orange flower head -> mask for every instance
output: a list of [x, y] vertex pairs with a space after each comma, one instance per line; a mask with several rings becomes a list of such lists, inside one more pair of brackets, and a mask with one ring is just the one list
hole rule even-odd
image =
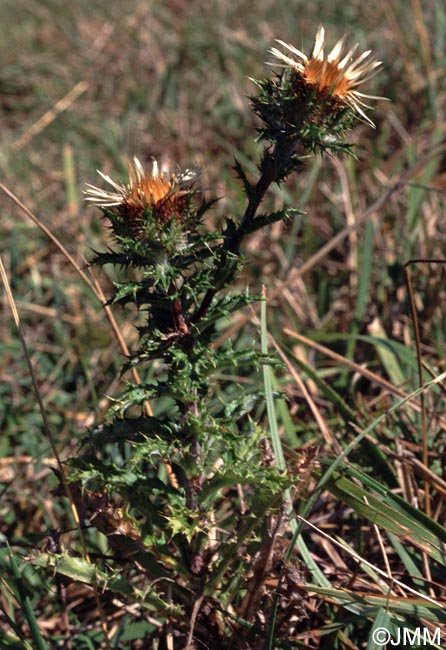
[[166, 169], [159, 170], [158, 162], [154, 159], [151, 173], [147, 173], [138, 159], [134, 158], [133, 165], [129, 170], [130, 183], [126, 184], [115, 181], [98, 170], [99, 175], [114, 189], [110, 191], [87, 184], [86, 199], [97, 206], [106, 210], [116, 209], [121, 216], [135, 223], [144, 219], [147, 210], [149, 210], [154, 221], [163, 224], [173, 218], [182, 221], [186, 216], [189, 203], [189, 199], [194, 192], [192, 186], [198, 174], [195, 170], [188, 170], [175, 174], [169, 174]]
[[371, 49], [354, 58], [358, 43], [346, 52], [345, 43], [345, 37], [339, 40], [328, 55], [324, 55], [325, 39], [325, 30], [321, 25], [317, 32], [312, 54], [310, 57], [291, 45], [279, 40], [277, 42], [297, 57], [293, 58], [273, 47], [270, 52], [283, 63], [277, 64], [290, 69], [296, 73], [297, 79], [296, 89], [304, 83], [305, 88], [311, 90], [321, 98], [331, 97], [337, 109], [347, 106], [373, 127], [373, 123], [365, 113], [362, 108], [371, 108], [362, 99], [382, 99], [382, 98], [364, 94], [357, 89], [375, 73], [381, 62], [369, 58]]

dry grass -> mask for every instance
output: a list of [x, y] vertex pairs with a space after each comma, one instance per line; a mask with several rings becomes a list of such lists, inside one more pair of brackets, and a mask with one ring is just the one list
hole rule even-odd
[[[135, 155], [187, 166], [202, 166], [208, 194], [222, 197], [214, 209], [215, 225], [226, 215], [240, 215], [240, 190], [231, 167], [235, 153], [256, 160], [255, 123], [245, 96], [255, 92], [248, 77], [263, 76], [273, 38], [308, 46], [320, 21], [333, 35], [333, 42], [345, 32], [375, 50], [385, 69], [373, 82], [375, 92], [393, 101], [379, 104], [373, 116], [377, 130], [361, 125], [354, 134], [358, 160], [314, 160], [304, 175], [275, 191], [270, 205], [304, 208], [307, 214], [291, 224], [278, 224], [250, 239], [245, 250], [251, 261], [240, 282], [258, 292], [263, 282], [268, 288], [268, 328], [287, 366], [278, 378], [289, 408], [278, 411], [280, 428], [290, 449], [319, 445], [322, 466], [360, 430], [418, 386], [417, 360], [404, 269], [408, 259], [445, 259], [445, 112], [444, 51], [446, 36], [446, 14], [441, 2], [330, 3], [274, 2], [222, 1], [115, 2], [4, 0], [1, 7], [0, 70], [0, 166], [3, 183], [73, 256], [75, 264], [4, 190], [0, 195], [1, 255], [13, 292], [47, 416], [61, 458], [76, 454], [78, 434], [104, 415], [110, 396], [119, 391], [122, 350], [97, 298], [78, 273], [94, 249], [103, 249], [107, 236], [95, 213], [82, 202], [83, 182], [97, 182], [95, 170], [125, 175], [125, 161]], [[49, 533], [67, 519], [62, 504], [50, 494], [55, 482], [49, 466], [54, 460], [32, 390], [31, 380], [5, 297], [1, 317], [0, 454], [0, 535], [16, 549], [42, 547]], [[445, 429], [443, 392], [432, 391], [381, 421], [349, 459], [444, 527], [446, 519], [444, 473]], [[332, 484], [313, 510], [312, 521], [322, 532], [307, 532], [313, 556], [333, 586], [363, 594], [385, 595], [392, 581], [360, 571], [347, 552], [336, 546], [336, 539], [348, 540], [365, 558], [394, 577], [401, 577], [443, 606], [444, 565], [413, 552], [404, 566], [403, 554], [354, 510]], [[410, 266], [423, 360], [434, 376], [444, 370], [445, 264], [422, 262]], [[294, 647], [349, 648], [366, 646], [366, 624], [348, 620], [347, 633], [338, 631], [330, 594], [309, 594], [302, 588], [303, 616]], [[30, 571], [25, 576], [44, 633], [66, 635], [70, 623], [54, 615], [54, 601], [43, 580]], [[95, 605], [78, 586], [59, 584], [58, 604], [88, 628], [99, 620]], [[256, 315], [250, 312], [232, 324], [232, 337], [258, 336]], [[26, 626], [7, 588], [0, 602], [26, 632]], [[135, 335], [121, 313], [116, 311], [117, 326], [130, 348]], [[104, 603], [111, 627], [120, 625], [120, 603]], [[106, 296], [109, 292], [110, 277], [97, 278]], [[411, 598], [397, 586], [392, 586], [394, 598]], [[413, 561], [421, 574], [407, 578], [413, 569]]]

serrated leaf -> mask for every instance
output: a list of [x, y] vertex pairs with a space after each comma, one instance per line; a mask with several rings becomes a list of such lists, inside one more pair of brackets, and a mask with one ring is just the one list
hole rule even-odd
[[251, 183], [250, 183], [242, 166], [238, 159], [235, 159], [233, 167], [238, 177], [242, 182], [246, 193], [248, 197], [252, 195], [253, 189]]
[[159, 612], [173, 611], [171, 606], [156, 594], [152, 591], [143, 591], [136, 588], [122, 575], [115, 573], [109, 575], [100, 570], [94, 565], [82, 558], [65, 555], [61, 555], [41, 554], [31, 560], [33, 564], [43, 567], [51, 567], [58, 573], [83, 583], [91, 585], [103, 590], [108, 590], [123, 596], [129, 597], [140, 602], [149, 609]]
[[249, 234], [279, 221], [290, 219], [296, 216], [305, 214], [305, 212], [298, 209], [291, 208], [287, 208], [283, 210], [268, 214], [261, 214], [257, 215], [253, 222], [243, 229], [243, 234]]

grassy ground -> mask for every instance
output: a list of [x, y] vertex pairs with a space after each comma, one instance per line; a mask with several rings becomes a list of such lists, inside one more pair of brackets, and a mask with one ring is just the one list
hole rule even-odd
[[[442, 1], [314, 2], [232, 0], [141, 2], [3, 0], [0, 6], [0, 69], [1, 182], [51, 231], [81, 266], [108, 237], [94, 210], [82, 203], [83, 183], [98, 183], [96, 168], [114, 176], [125, 175], [126, 161], [135, 155], [148, 162], [152, 156], [173, 165], [202, 167], [208, 194], [222, 197], [213, 210], [216, 224], [227, 214], [240, 214], [240, 189], [231, 166], [235, 155], [256, 161], [255, 124], [246, 96], [256, 91], [249, 77], [261, 77], [275, 37], [310, 49], [319, 22], [324, 24], [333, 43], [344, 33], [383, 61], [383, 71], [372, 80], [370, 92], [389, 97], [391, 103], [377, 102], [373, 115], [376, 131], [363, 124], [354, 132], [357, 160], [316, 159], [301, 176], [275, 192], [270, 203], [301, 208], [307, 213], [289, 225], [277, 225], [247, 242], [246, 253], [252, 261], [240, 281], [258, 293], [263, 282], [268, 292], [268, 328], [285, 364], [276, 379], [286, 399], [278, 405], [278, 421], [292, 461], [297, 449], [318, 446], [319, 465], [314, 467], [313, 482], [348, 443], [381, 415], [386, 414], [352, 450], [339, 482], [329, 478], [310, 514], [304, 498], [300, 511], [320, 530], [303, 529], [313, 559], [329, 582], [307, 591], [305, 584], [318, 582], [304, 560], [298, 592], [302, 602], [293, 647], [366, 648], [373, 620], [380, 616], [445, 632], [444, 604], [445, 444], [444, 393], [437, 387], [390, 412], [397, 402], [419, 387], [419, 369], [404, 266], [411, 259], [436, 259], [409, 265], [425, 381], [444, 371], [445, 321], [445, 228], [445, 81], [446, 13]], [[80, 432], [101, 418], [120, 383], [121, 352], [99, 302], [55, 244], [3, 190], [0, 194], [1, 256], [9, 278], [50, 426], [62, 458], [75, 454]], [[20, 557], [42, 547], [50, 531], [57, 530], [65, 511], [51, 492], [56, 482], [50, 467], [54, 455], [44, 430], [17, 331], [5, 299], [1, 317], [0, 451], [0, 535]], [[23, 563], [20, 568], [42, 631], [55, 642], [76, 619], [76, 648], [97, 647], [95, 603], [72, 587], [54, 586], [51, 577]], [[30, 633], [14, 596], [5, 582], [1, 597], [0, 630]], [[251, 312], [233, 324], [233, 337], [259, 338], [257, 316]], [[136, 335], [119, 310], [114, 314], [130, 348]], [[110, 286], [110, 275], [98, 277], [105, 294]], [[114, 647], [145, 647], [129, 640]], [[354, 552], [371, 562], [372, 568], [356, 560]], [[6, 568], [7, 551], [1, 551], [0, 564]], [[70, 621], [60, 619], [60, 611], [70, 612]]]

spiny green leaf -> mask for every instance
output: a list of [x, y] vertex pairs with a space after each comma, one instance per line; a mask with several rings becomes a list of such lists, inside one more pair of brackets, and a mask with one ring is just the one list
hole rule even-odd
[[294, 218], [295, 216], [305, 214], [303, 211], [292, 208], [288, 208], [269, 214], [261, 214], [257, 215], [254, 221], [242, 231], [246, 234], [249, 234], [270, 225], [279, 221], [283, 221]]

